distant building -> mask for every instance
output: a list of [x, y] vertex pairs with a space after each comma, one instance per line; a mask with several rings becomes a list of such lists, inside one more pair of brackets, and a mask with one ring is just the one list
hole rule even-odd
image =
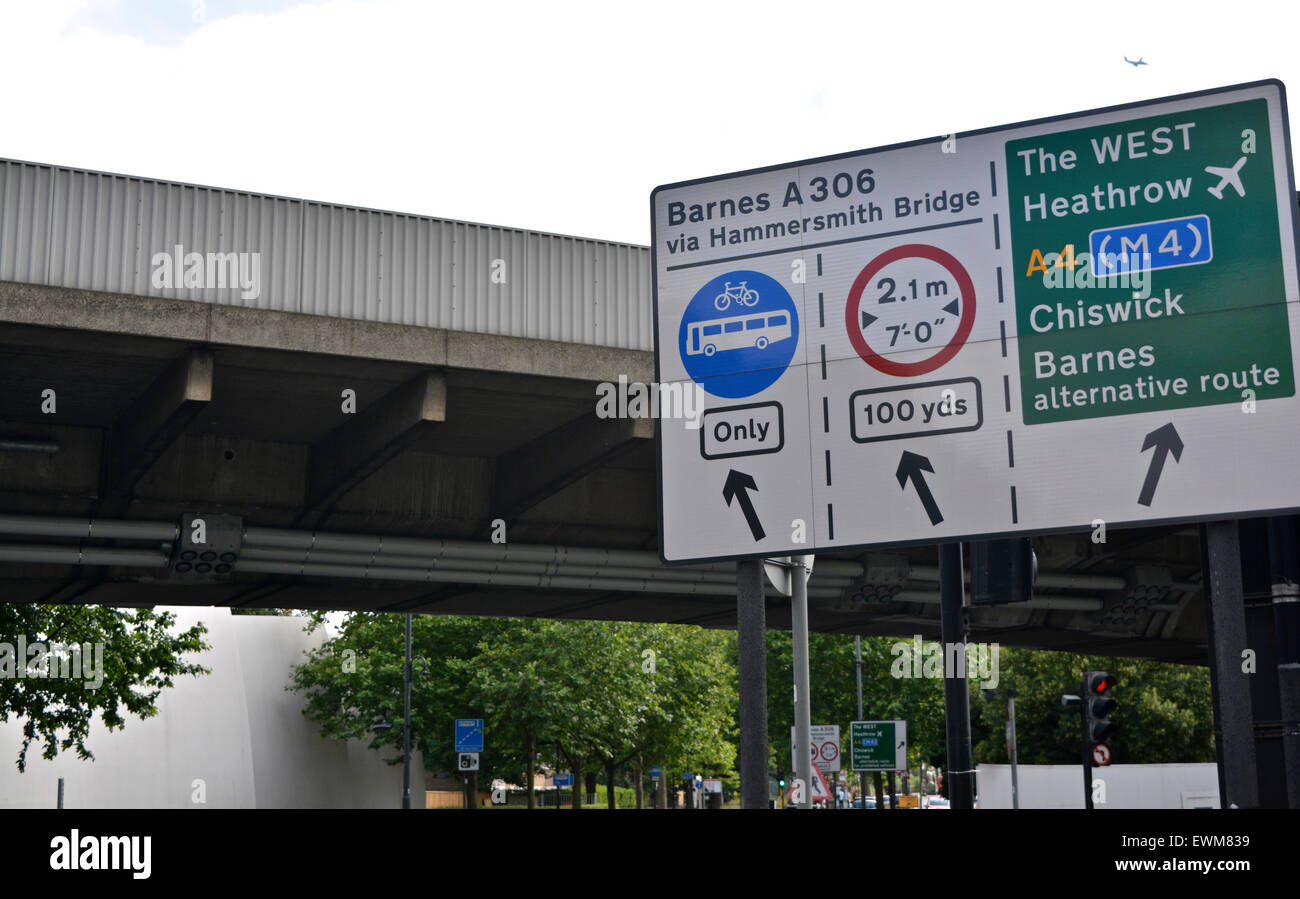
[[[402, 794], [402, 766], [385, 764], [393, 750], [370, 751], [363, 742], [322, 739], [317, 725], [302, 715], [304, 696], [286, 690], [292, 667], [328, 637], [320, 631], [304, 633], [304, 618], [281, 616], [233, 616], [229, 608], [173, 607], [180, 629], [202, 620], [210, 649], [197, 657], [211, 674], [180, 677], [157, 697], [158, 716], [143, 721], [127, 714], [125, 729], [109, 733], [96, 717], [87, 744], [96, 760], [80, 761], [74, 751], [62, 751], [52, 762], [41, 758], [39, 743], [29, 747], [26, 773], [18, 773], [15, 763], [21, 743], [22, 719], [0, 723], [0, 808], [52, 808], [56, 805], [58, 777], [65, 777], [65, 808], [399, 808]], [[417, 752], [412, 759], [412, 805], [424, 807], [423, 764]]]

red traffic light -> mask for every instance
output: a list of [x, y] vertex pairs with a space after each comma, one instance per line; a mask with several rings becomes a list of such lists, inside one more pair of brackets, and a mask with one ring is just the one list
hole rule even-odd
[[1085, 674], [1084, 686], [1086, 694], [1104, 694], [1117, 685], [1117, 679], [1105, 672], [1095, 671], [1090, 671]]

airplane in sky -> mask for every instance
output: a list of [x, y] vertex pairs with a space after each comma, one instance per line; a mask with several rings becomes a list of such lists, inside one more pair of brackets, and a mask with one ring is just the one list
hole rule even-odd
[[1135, 67], [1144, 65], [1148, 65], [1141, 56], [1137, 61], [1130, 60], [1125, 55], [1124, 61]]
[[1221, 179], [1217, 185], [1207, 188], [1209, 192], [1218, 199], [1222, 199], [1224, 188], [1230, 184], [1241, 198], [1246, 195], [1240, 179], [1240, 170], [1246, 161], [1247, 157], [1243, 156], [1230, 168], [1209, 166], [1205, 167], [1206, 172]]

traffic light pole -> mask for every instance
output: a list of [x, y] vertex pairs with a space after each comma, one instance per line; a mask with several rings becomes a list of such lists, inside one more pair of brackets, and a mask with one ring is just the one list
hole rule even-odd
[[405, 620], [404, 712], [403, 755], [403, 792], [402, 809], [411, 809], [411, 773], [410, 769], [411, 753], [410, 745], [411, 727], [411, 693], [412, 671], [412, 613], [406, 613]]
[[[960, 672], [945, 672], [945, 722], [947, 757], [949, 773], [949, 795], [952, 809], [969, 809], [974, 807], [974, 778], [969, 711], [969, 698], [967, 680], [968, 666], [963, 665]], [[939, 544], [941, 631], [945, 661], [950, 656], [949, 647], [961, 643], [963, 659], [967, 640], [964, 601], [964, 583], [961, 542]]]
[[1085, 796], [1085, 808], [1089, 810], [1094, 809], [1092, 782], [1092, 763], [1088, 717], [1088, 696], [1087, 683], [1081, 685], [1079, 706], [1081, 730], [1081, 747]]
[[1015, 711], [1015, 697], [1016, 693], [1014, 689], [1007, 689], [1008, 699], [1008, 749], [1011, 771], [1012, 799], [1013, 809], [1019, 809], [1018, 792], [1017, 741]]

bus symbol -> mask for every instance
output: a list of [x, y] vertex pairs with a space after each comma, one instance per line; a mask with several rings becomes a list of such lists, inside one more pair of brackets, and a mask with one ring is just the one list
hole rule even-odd
[[717, 352], [754, 347], [762, 351], [770, 345], [792, 337], [792, 331], [789, 313], [783, 311], [776, 314], [742, 315], [690, 323], [686, 349], [687, 355], [703, 355], [711, 357]]

